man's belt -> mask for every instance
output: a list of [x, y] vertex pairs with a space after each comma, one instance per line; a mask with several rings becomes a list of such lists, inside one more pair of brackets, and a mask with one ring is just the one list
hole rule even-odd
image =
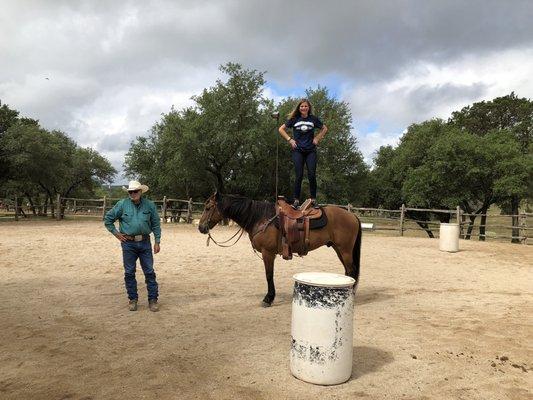
[[124, 235], [125, 238], [129, 241], [134, 241], [139, 242], [137, 241], [142, 241], [149, 238], [149, 235], [144, 235], [140, 234], [142, 235]]

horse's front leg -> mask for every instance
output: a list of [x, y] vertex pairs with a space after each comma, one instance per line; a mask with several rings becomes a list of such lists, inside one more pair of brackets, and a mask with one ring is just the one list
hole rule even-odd
[[276, 255], [271, 253], [267, 251], [262, 251], [262, 256], [264, 264], [268, 290], [262, 302], [262, 307], [270, 307], [275, 297], [274, 272], [274, 263]]

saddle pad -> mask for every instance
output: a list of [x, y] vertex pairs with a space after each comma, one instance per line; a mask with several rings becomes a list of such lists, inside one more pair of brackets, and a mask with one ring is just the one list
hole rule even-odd
[[322, 211], [322, 213], [321, 217], [317, 219], [313, 219], [309, 220], [310, 224], [310, 230], [318, 229], [322, 228], [327, 225], [328, 220], [325, 211], [323, 207], [320, 207]]

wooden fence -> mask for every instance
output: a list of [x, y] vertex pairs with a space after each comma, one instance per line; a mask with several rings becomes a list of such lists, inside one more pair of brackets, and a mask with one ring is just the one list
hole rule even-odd
[[[58, 198], [56, 204], [61, 204], [61, 209], [59, 213], [56, 210], [55, 219], [61, 219], [67, 216], [80, 216], [78, 217], [95, 216], [104, 217], [106, 212], [112, 208], [119, 198], [88, 199], [70, 198]], [[165, 197], [161, 200], [152, 200], [155, 204], [161, 219], [163, 223], [178, 222], [192, 223], [193, 219], [199, 217], [203, 209], [204, 203], [192, 201], [192, 197], [189, 200], [169, 198]]]
[[[396, 210], [356, 207], [351, 205], [323, 204], [341, 207], [357, 215], [365, 225], [365, 228], [378, 232], [395, 231], [401, 236], [405, 235], [438, 237], [440, 222], [452, 222], [459, 223], [461, 238], [469, 239], [477, 236], [478, 240], [493, 239], [506, 239], [525, 244], [532, 244], [528, 234], [533, 228], [528, 226], [528, 217], [532, 217], [533, 213], [524, 213], [517, 215], [467, 214], [459, 207], [453, 210], [412, 208], [403, 206]], [[98, 199], [64, 198], [57, 196], [52, 213], [55, 219], [95, 217], [103, 218], [105, 214], [119, 199], [106, 197]], [[153, 200], [163, 223], [180, 222], [191, 223], [201, 215], [204, 203], [185, 199], [166, 198], [159, 200]], [[21, 200], [16, 198], [13, 200], [6, 199], [1, 203], [6, 211], [2, 217], [19, 219], [21, 214], [27, 215], [32, 213], [28, 206], [19, 204]], [[481, 224], [483, 216], [486, 223]], [[470, 217], [475, 217], [473, 223]]]

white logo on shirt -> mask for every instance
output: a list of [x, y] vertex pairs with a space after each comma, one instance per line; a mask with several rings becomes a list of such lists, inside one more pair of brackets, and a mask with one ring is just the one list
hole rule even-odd
[[313, 122], [303, 121], [298, 121], [294, 126], [294, 128], [300, 130], [304, 132], [306, 132], [306, 131], [314, 128], [314, 126]]

